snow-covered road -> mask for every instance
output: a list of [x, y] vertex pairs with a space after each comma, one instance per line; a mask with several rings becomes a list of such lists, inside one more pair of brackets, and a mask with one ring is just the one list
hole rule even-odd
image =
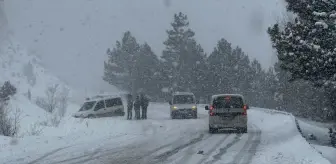
[[[79, 132], [72, 133], [57, 140], [52, 137], [48, 139], [47, 147], [45, 142], [35, 143], [31, 140], [24, 145], [34, 147], [25, 152], [14, 148], [11, 151], [16, 153], [0, 156], [0, 161], [9, 164], [19, 164], [23, 163], [34, 164], [92, 164], [97, 164], [101, 163], [105, 164], [154, 164], [158, 163], [195, 164], [213, 164], [217, 163], [240, 164], [271, 164], [275, 163], [288, 164], [322, 163], [328, 164], [330, 163], [314, 150], [300, 135], [297, 130], [292, 116], [279, 113], [267, 112], [262, 109], [252, 109], [248, 111], [249, 121], [249, 127], [248, 134], [223, 133], [213, 134], [208, 134], [208, 118], [203, 108], [199, 108], [199, 119], [173, 120], [169, 119], [169, 109], [167, 104], [150, 104], [148, 120], [135, 120], [129, 121], [121, 117], [95, 119], [89, 120], [87, 130], [93, 134], [81, 137], [86, 139], [78, 140], [70, 136], [78, 136]], [[19, 141], [18, 148], [25, 142], [23, 138], [23, 141]], [[107, 128], [106, 123], [111, 123], [110, 128]]]

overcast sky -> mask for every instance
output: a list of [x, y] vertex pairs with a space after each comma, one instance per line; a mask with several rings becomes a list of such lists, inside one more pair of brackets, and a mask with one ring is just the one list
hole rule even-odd
[[266, 31], [267, 27], [275, 23], [277, 18], [281, 16], [284, 11], [284, 3], [280, 0], [169, 0], [45, 0], [5, 0], [6, 10], [10, 26], [16, 38], [30, 53], [40, 55], [44, 62], [46, 67], [69, 83], [80, 88], [88, 88], [97, 89], [106, 87], [101, 79], [103, 72], [103, 62], [106, 58], [106, 49], [113, 46], [116, 40], [120, 40], [123, 32], [130, 30], [140, 42], [146, 41], [159, 56], [164, 47], [162, 43], [167, 37], [165, 30], [169, 28], [173, 18], [173, 14], [180, 11], [188, 15], [190, 22], [190, 26], [196, 33], [196, 39], [203, 47], [207, 53], [211, 52], [219, 39], [223, 37], [234, 45], [238, 45], [253, 58], [257, 58], [265, 68], [274, 63], [275, 57]]

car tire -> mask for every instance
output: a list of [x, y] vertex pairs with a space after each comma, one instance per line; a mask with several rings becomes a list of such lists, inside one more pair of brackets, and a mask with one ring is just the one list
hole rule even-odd
[[172, 112], [171, 115], [171, 119], [175, 119], [175, 116]]
[[90, 115], [89, 114], [87, 118], [91, 119], [96, 118], [96, 116], [91, 114]]
[[194, 112], [192, 115], [193, 120], [194, 119], [197, 119], [198, 117], [197, 112]]
[[209, 133], [213, 134], [217, 132], [218, 130], [219, 129], [213, 128], [209, 126]]
[[247, 127], [244, 127], [239, 129], [239, 133], [247, 133]]

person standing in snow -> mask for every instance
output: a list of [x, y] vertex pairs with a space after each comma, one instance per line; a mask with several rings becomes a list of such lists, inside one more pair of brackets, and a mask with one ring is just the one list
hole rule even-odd
[[137, 95], [134, 103], [135, 117], [135, 119], [139, 120], [140, 118], [140, 114], [141, 102], [140, 97], [141, 96]]
[[133, 98], [131, 94], [127, 94], [127, 118], [128, 120], [132, 120], [132, 116], [133, 102]]
[[147, 119], [147, 110], [149, 103], [149, 98], [143, 93], [140, 94], [140, 99], [142, 111], [142, 119]]

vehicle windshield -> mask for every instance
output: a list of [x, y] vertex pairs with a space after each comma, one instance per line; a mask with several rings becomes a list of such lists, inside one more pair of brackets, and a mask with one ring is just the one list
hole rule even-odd
[[241, 97], [227, 96], [220, 96], [222, 97], [218, 97], [213, 100], [213, 106], [216, 108], [242, 108], [244, 104], [242, 99]]
[[173, 104], [194, 104], [195, 102], [194, 97], [191, 95], [175, 95], [173, 99]]
[[94, 105], [96, 102], [97, 101], [92, 101], [90, 102], [85, 102], [79, 110], [80, 111], [84, 111], [92, 109]]

